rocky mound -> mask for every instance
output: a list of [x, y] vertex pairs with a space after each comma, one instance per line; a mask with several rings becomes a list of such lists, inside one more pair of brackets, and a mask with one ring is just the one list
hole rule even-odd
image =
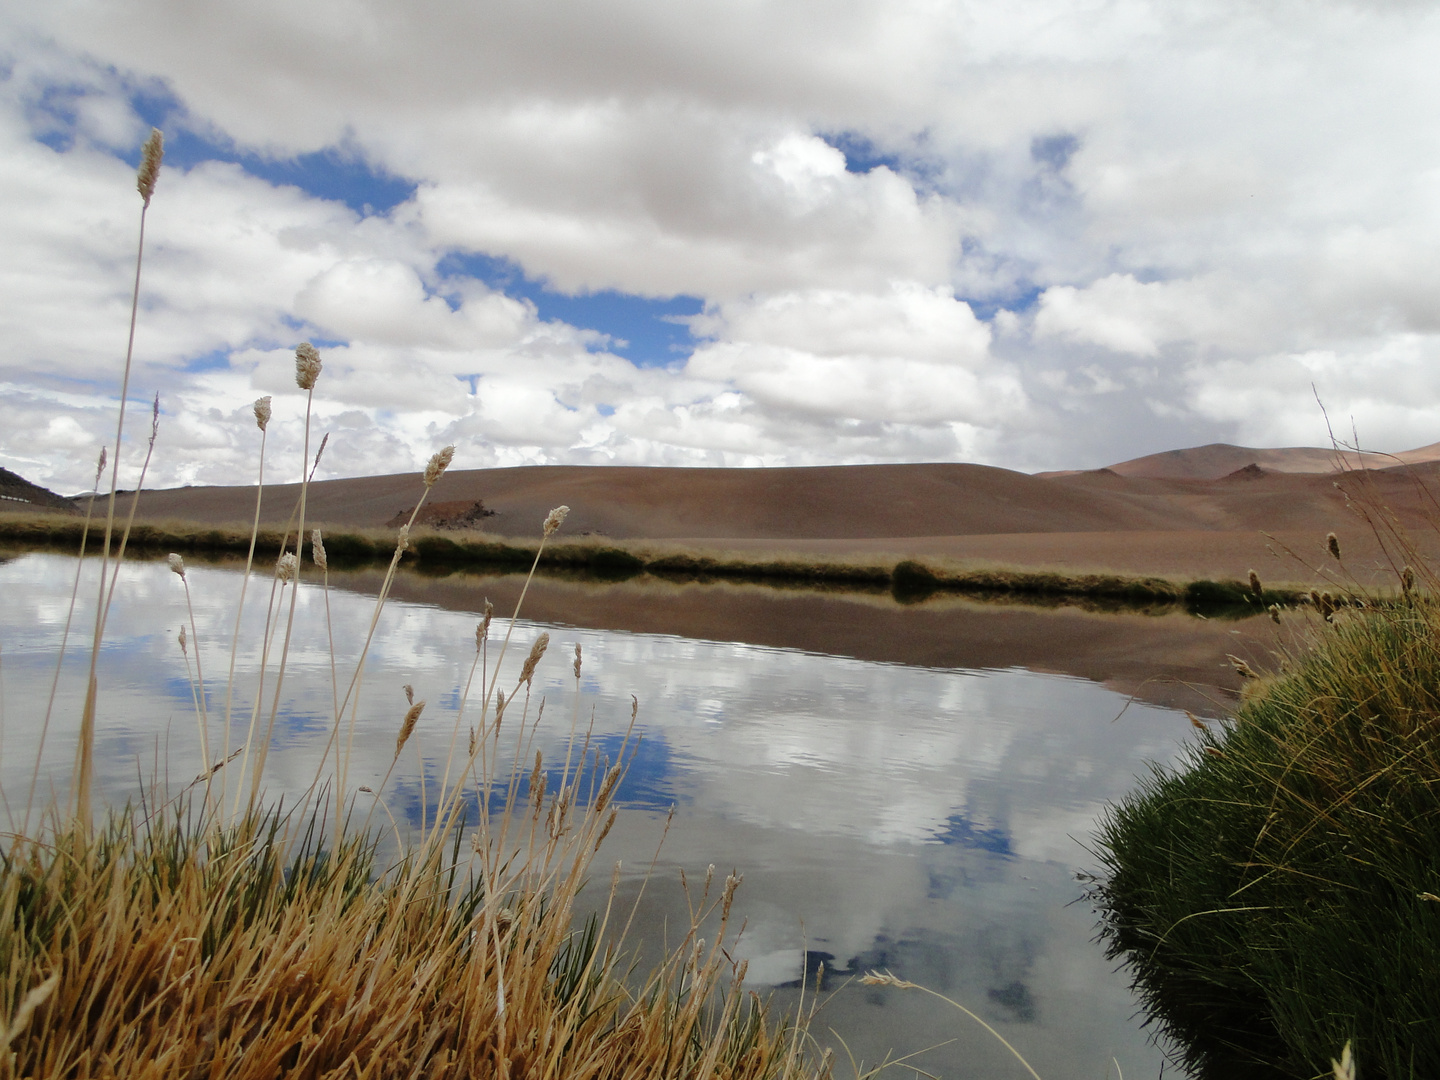
[[[416, 517], [416, 524], [441, 529], [468, 529], [481, 528], [485, 518], [497, 516], [497, 511], [486, 508], [482, 500], [458, 500], [454, 501], [427, 503]], [[387, 527], [398, 527], [409, 522], [414, 509], [413, 505], [397, 513], [385, 523]]]

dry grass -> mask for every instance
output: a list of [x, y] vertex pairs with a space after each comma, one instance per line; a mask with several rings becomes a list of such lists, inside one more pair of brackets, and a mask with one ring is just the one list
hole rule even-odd
[[[387, 857], [385, 789], [346, 787], [366, 654], [411, 533], [312, 537], [311, 555], [325, 590], [331, 561], [385, 553], [390, 558], [366, 638], [347, 685], [331, 648], [334, 713], [324, 764], [298, 806], [285, 811], [265, 804], [266, 755], [282, 698], [296, 594], [303, 584], [306, 487], [319, 459], [309, 460], [309, 404], [323, 368], [308, 342], [296, 351], [296, 383], [307, 392], [306, 445], [299, 499], [288, 530], [258, 530], [269, 400], [255, 402], [261, 438], [256, 524], [251, 530], [170, 530], [117, 515], [115, 489], [124, 410], [118, 423], [106, 511], [94, 521], [101, 473], [83, 519], [4, 516], [11, 539], [89, 544], [103, 528], [103, 552], [89, 678], [67, 804], [33, 805], [51, 710], [46, 706], [29, 794], [4, 793], [21, 820], [0, 844], [0, 1078], [494, 1077], [797, 1080], [825, 1074], [810, 1058], [804, 1027], [773, 1018], [724, 952], [738, 876], [704, 883], [683, 938], [647, 977], [634, 973], [624, 943], [630, 914], [614, 910], [615, 876], [600, 914], [576, 923], [579, 899], [617, 812], [613, 802], [627, 764], [593, 754], [579, 725], [581, 657], [574, 658], [576, 700], [565, 761], [547, 772], [538, 753], [530, 779], [500, 762], [525, 758], [544, 711], [528, 692], [545, 643], [537, 640], [507, 697], [500, 682], [511, 631], [492, 654], [489, 606], [475, 636], [475, 659], [456, 712], [443, 781], [426, 797], [419, 833]], [[275, 558], [260, 656], [260, 687], [251, 703], [234, 701], [234, 640], [222, 719], [206, 713], [199, 640], [190, 638], [202, 757], [196, 781], [173, 799], [154, 787], [127, 808], [91, 811], [100, 655], [110, 590], [129, 549], [248, 550], [246, 582], [255, 552]], [[138, 188], [148, 210], [160, 169], [159, 132], [145, 150]], [[565, 512], [557, 507], [524, 557], [534, 569]], [[449, 447], [432, 457], [414, 514], [452, 459]], [[401, 721], [395, 761], [425, 704], [421, 701]], [[184, 561], [174, 553], [169, 565], [184, 577]]]
[[[720, 949], [735, 882], [696, 905], [696, 918], [674, 953], [642, 984], [629, 980], [604, 915], [574, 929], [575, 901], [607, 814], [566, 810], [562, 791], [559, 823], [522, 813], [523, 840], [514, 851], [478, 842], [479, 852], [428, 848], [377, 876], [373, 844], [348, 839], [337, 852], [317, 846], [324, 829], [270, 813], [222, 830], [178, 812], [117, 814], [97, 833], [65, 821], [41, 838], [12, 840], [6, 847], [0, 901], [0, 1016], [10, 1019], [0, 1076], [75, 1077], [602, 1077], [624, 1076], [754, 1078], [806, 1075], [799, 1033], [769, 1018], [760, 1000], [747, 994]], [[703, 917], [718, 906], [719, 925], [709, 946], [698, 937]], [[22, 1023], [22, 1003], [32, 994], [42, 999]]]

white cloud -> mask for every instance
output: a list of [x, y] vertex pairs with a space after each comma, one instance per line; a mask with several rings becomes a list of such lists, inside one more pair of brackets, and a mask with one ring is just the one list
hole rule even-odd
[[[1240, 338], [1244, 329], [1253, 321], [1255, 304], [1237, 295], [1239, 290], [1225, 289], [1222, 283], [1202, 281], [1139, 282], [1131, 275], [1111, 274], [1081, 289], [1070, 286], [1053, 286], [1041, 295], [1034, 322], [1035, 335], [1042, 340], [1053, 337], [1098, 345], [1114, 352], [1154, 358], [1163, 346], [1177, 342], [1227, 343]], [[1215, 292], [1224, 293], [1228, 304], [1217, 303]]]
[[827, 290], [772, 295], [761, 300], [726, 305], [701, 324], [721, 341], [698, 349], [687, 366], [687, 373], [732, 385], [758, 403], [817, 419], [929, 426], [956, 423], [992, 428], [1024, 410], [1025, 395], [1014, 372], [989, 356], [990, 331], [946, 287], [928, 289], [914, 282], [901, 282], [881, 294], [858, 294]]
[[[1440, 140], [1429, 110], [1440, 89], [1440, 12], [1428, 5], [1278, 4], [958, 0], [745, 6], [624, 0], [598, 7], [553, 0], [511, 7], [442, 0], [179, 6], [160, 0], [54, 0], [0, 18], [7, 75], [0, 87], [0, 380], [12, 387], [0, 457], [68, 489], [86, 483], [104, 426], [78, 380], [112, 393], [125, 332], [136, 201], [120, 151], [144, 135], [135, 95], [179, 99], [165, 126], [280, 160], [328, 147], [419, 185], [414, 198], [383, 214], [363, 214], [217, 162], [165, 170], [150, 219], [145, 308], [137, 341], [137, 395], [165, 388], [172, 433], [157, 477], [224, 476], [249, 436], [213, 434], [249, 397], [284, 385], [288, 350], [302, 333], [332, 340], [326, 421], [346, 416], [354, 451], [334, 466], [353, 473], [422, 462], [437, 437], [463, 437], [472, 463], [526, 460], [765, 464], [971, 456], [1019, 467], [1097, 465], [1188, 440], [1291, 438], [1319, 422], [1301, 357], [1342, 356], [1350, 367], [1314, 376], [1329, 405], [1381, 424], [1377, 439], [1430, 442], [1440, 430], [1440, 389], [1422, 374], [1440, 325]], [[501, 256], [559, 288], [702, 297], [704, 343], [666, 370], [636, 370], [585, 328], [541, 321], [533, 307], [449, 270], [451, 252]], [[835, 141], [876, 157], [868, 171], [849, 172]], [[1408, 393], [1370, 384], [1406, 372]], [[1264, 387], [1227, 403], [1221, 385]]]
[[1349, 442], [1357, 433], [1364, 446], [1388, 450], [1425, 445], [1437, 441], [1435, 400], [1440, 399], [1440, 335], [1390, 335], [1378, 347], [1368, 342], [1348, 342], [1340, 348], [1266, 356], [1245, 363], [1229, 360], [1193, 367], [1188, 374], [1188, 387], [1196, 409], [1208, 418], [1234, 424], [1257, 445], [1329, 445], [1329, 437], [1319, 405], [1305, 413], [1285, 406], [1306, 392], [1326, 406], [1337, 436]]

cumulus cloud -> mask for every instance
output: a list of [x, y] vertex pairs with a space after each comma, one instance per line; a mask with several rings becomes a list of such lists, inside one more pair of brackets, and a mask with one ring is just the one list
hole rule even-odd
[[813, 423], [861, 423], [947, 428], [954, 434], [964, 431], [972, 446], [981, 429], [993, 430], [1025, 409], [1025, 394], [1015, 373], [989, 355], [990, 331], [947, 287], [928, 289], [914, 282], [901, 282], [882, 293], [860, 294], [826, 290], [771, 295], [761, 300], [725, 305], [702, 322], [719, 341], [696, 350], [685, 370], [690, 374], [727, 383], [760, 405], [806, 417]]
[[[154, 206], [136, 374], [140, 395], [162, 387], [170, 448], [156, 460], [160, 480], [234, 478], [248, 434], [220, 432], [257, 392], [285, 393], [287, 351], [305, 334], [329, 347], [322, 421], [343, 426], [351, 448], [330, 467], [351, 474], [420, 464], [438, 439], [457, 438], [469, 464], [576, 461], [753, 464], [971, 458], [1023, 468], [1095, 465], [1192, 441], [1323, 441], [1310, 382], [1337, 412], [1375, 419], [1377, 440], [1431, 441], [1440, 424], [1440, 392], [1423, 373], [1440, 340], [1440, 144], [1427, 109], [1440, 89], [1440, 13], [1421, 5], [1203, 4], [850, 0], [828, 6], [622, 1], [599, 8], [552, 0], [512, 7], [432, 0], [402, 7], [373, 0], [300, 7], [264, 2], [223, 9], [153, 0], [55, 0], [0, 20], [6, 74], [0, 85], [0, 275], [10, 300], [0, 314], [0, 374], [9, 424], [0, 456], [42, 481], [73, 489], [87, 480], [123, 345], [136, 205], [127, 161], [152, 119], [201, 150], [166, 167]], [[468, 255], [501, 260], [557, 292], [700, 298], [694, 347], [664, 367], [636, 367], [612, 334], [545, 315], [521, 290], [465, 272]], [[401, 194], [377, 211], [306, 185], [300, 156], [321, 150], [392, 181]]]

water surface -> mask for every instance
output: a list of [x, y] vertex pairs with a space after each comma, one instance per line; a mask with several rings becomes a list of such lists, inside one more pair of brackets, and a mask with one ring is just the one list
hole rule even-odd
[[[533, 689], [547, 704], [537, 743], [548, 759], [561, 756], [576, 710], [604, 747], [617, 748], [638, 699], [640, 745], [619, 801], [627, 808], [601, 854], [597, 875], [619, 858], [625, 897], [634, 899], [671, 806], [676, 812], [655, 873], [639, 899], [643, 934], [657, 941], [685, 912], [676, 871], [703, 878], [707, 864], [746, 875], [736, 903], [746, 929], [730, 954], [749, 960], [749, 981], [791, 1003], [802, 975], [812, 985], [820, 961], [827, 967], [816, 1034], [868, 1064], [934, 1046], [913, 1064], [946, 1077], [1016, 1077], [1026, 1073], [984, 1032], [945, 1005], [913, 991], [861, 987], [848, 976], [881, 968], [954, 997], [1001, 1030], [1045, 1078], [1102, 1078], [1119, 1064], [1127, 1077], [1157, 1076], [1162, 1056], [1141, 1031], [1127, 984], [1093, 945], [1094, 919], [1074, 875], [1096, 864], [1085, 848], [1104, 804], [1123, 795], [1146, 762], [1171, 760], [1189, 724], [1180, 712], [1128, 699], [1092, 681], [1016, 668], [924, 666], [676, 635], [567, 626], [552, 602], [543, 623], [518, 620], [502, 686], [542, 629], [553, 636]], [[175, 791], [201, 769], [194, 685], [176, 636], [187, 617], [183, 583], [160, 563], [126, 565], [119, 580], [99, 670], [97, 781], [109, 801], [123, 801], [157, 777]], [[428, 706], [384, 793], [398, 820], [415, 822], [443, 767], [471, 660], [483, 590], [476, 587], [468, 613], [452, 589], [446, 606], [393, 599], [378, 624], [365, 669], [352, 785], [378, 786], [392, 760], [408, 682]], [[364, 579], [332, 590], [326, 595], [308, 580], [301, 589], [265, 783], [271, 798], [303, 791], [319, 769], [333, 709], [330, 634], [343, 694], [375, 606]], [[29, 553], [0, 565], [0, 702], [4, 723], [0, 784], [13, 809], [28, 786], [75, 571], [73, 558]], [[197, 565], [188, 571], [213, 745], [219, 747], [240, 573]], [[42, 792], [63, 791], [74, 752], [97, 567], [87, 562], [41, 770]], [[232, 745], [239, 745], [255, 697], [269, 575], [252, 576], [236, 657]], [[584, 649], [579, 695], [571, 668], [575, 643]], [[510, 626], [497, 618], [488, 648], [495, 649]]]

